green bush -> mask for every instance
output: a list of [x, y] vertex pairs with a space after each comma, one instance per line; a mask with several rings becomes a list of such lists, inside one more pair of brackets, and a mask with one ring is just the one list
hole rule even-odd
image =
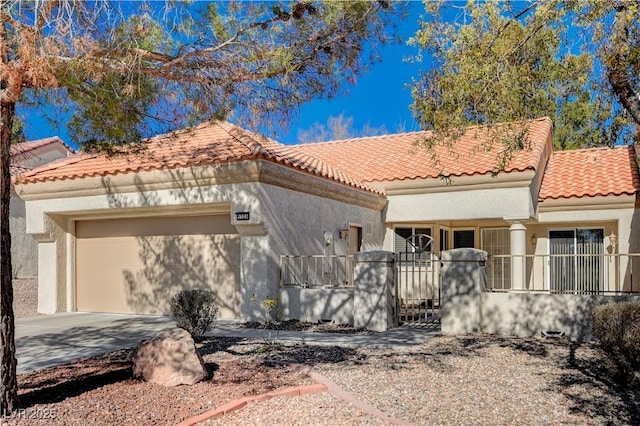
[[623, 385], [631, 385], [640, 383], [640, 302], [625, 302], [617, 304], [613, 303], [598, 306], [594, 309], [593, 328], [594, 335], [615, 369], [616, 373], [615, 381]]
[[214, 325], [217, 318], [218, 307], [215, 303], [215, 296], [211, 291], [200, 289], [194, 289], [192, 290], [184, 290], [173, 296], [170, 301], [171, 313], [176, 322], [177, 327], [183, 328], [190, 333], [195, 340], [201, 339], [208, 330]]

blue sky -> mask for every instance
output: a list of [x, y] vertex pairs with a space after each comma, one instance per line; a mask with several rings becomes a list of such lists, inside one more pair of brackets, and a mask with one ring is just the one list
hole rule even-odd
[[[382, 62], [372, 65], [367, 73], [362, 76], [355, 86], [348, 86], [343, 94], [331, 100], [318, 100], [305, 105], [294, 120], [289, 125], [289, 131], [274, 136], [269, 134], [280, 142], [289, 144], [298, 142], [298, 133], [300, 129], [308, 129], [316, 123], [325, 124], [330, 116], [344, 115], [353, 118], [353, 130], [358, 131], [367, 124], [375, 129], [383, 125], [388, 132], [393, 133], [400, 127], [406, 131], [420, 130], [409, 109], [412, 102], [410, 90], [407, 86], [411, 83], [411, 79], [419, 76], [420, 65], [403, 62], [404, 58], [417, 54], [417, 49], [406, 45], [406, 40], [417, 32], [420, 15], [424, 10], [421, 2], [415, 1], [410, 4], [408, 16], [399, 28], [399, 34], [403, 39], [402, 43], [385, 45], [381, 50]], [[54, 127], [35, 110], [30, 110], [27, 116], [24, 109], [19, 108], [18, 113], [25, 122], [25, 131], [28, 141], [57, 135], [67, 142], [72, 142], [65, 128]]]
[[423, 4], [417, 0], [410, 4], [409, 15], [399, 28], [400, 35], [403, 39], [403, 43], [385, 46], [382, 50], [382, 62], [373, 65], [368, 73], [362, 76], [355, 86], [348, 87], [349, 92], [331, 100], [318, 100], [306, 105], [300, 112], [299, 119], [291, 123], [291, 130], [278, 139], [283, 143], [297, 143], [298, 130], [310, 128], [314, 123], [326, 124], [328, 116], [337, 116], [342, 113], [347, 117], [353, 117], [353, 127], [356, 131], [362, 128], [367, 122], [373, 127], [384, 126], [392, 134], [400, 124], [407, 131], [420, 130], [409, 109], [412, 100], [410, 90], [407, 85], [411, 83], [411, 79], [419, 76], [420, 64], [413, 64], [402, 61], [406, 57], [417, 54], [417, 48], [406, 45], [406, 40], [416, 34], [420, 17], [424, 10]]

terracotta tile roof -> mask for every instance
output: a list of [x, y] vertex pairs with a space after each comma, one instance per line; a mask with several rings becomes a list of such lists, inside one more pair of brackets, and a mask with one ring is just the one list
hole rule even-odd
[[13, 144], [10, 147], [11, 164], [10, 165], [10, 175], [15, 176], [28, 171], [31, 169], [23, 164], [25, 160], [29, 158], [32, 152], [37, 149], [43, 147], [56, 143], [60, 143], [62, 145], [71, 153], [75, 152], [72, 148], [65, 144], [62, 140], [57, 137], [50, 137], [48, 138]]
[[57, 137], [51, 137], [42, 139], [30, 141], [14, 144], [11, 145], [10, 150], [11, 157], [27, 153], [41, 147], [56, 143], [60, 143], [72, 153], [76, 152], [59, 138]]
[[[457, 176], [491, 174], [496, 168], [497, 160], [503, 145], [498, 142], [492, 144], [490, 128], [482, 126], [475, 126], [467, 129], [463, 136], [450, 147], [443, 145], [437, 145], [433, 152], [415, 145], [431, 136], [431, 132], [416, 132], [298, 145], [303, 152], [323, 160], [342, 170], [347, 170], [354, 177], [364, 182], [430, 178], [437, 178], [441, 176]], [[505, 168], [504, 172], [514, 172], [537, 169], [552, 131], [552, 122], [548, 117], [526, 122], [529, 126], [528, 136], [531, 148], [516, 152]]]
[[127, 156], [108, 157], [101, 154], [89, 154], [81, 153], [43, 166], [19, 176], [15, 183], [29, 183], [121, 174], [163, 169], [170, 169], [241, 161], [251, 159], [265, 159], [360, 189], [380, 194], [380, 192], [335, 169], [322, 161], [305, 153], [298, 152], [295, 146], [286, 146], [262, 136], [257, 135], [226, 122], [205, 123], [192, 129], [154, 137], [147, 141], [148, 147], [143, 153]]
[[29, 168], [18, 165], [12, 164], [10, 164], [10, 175], [13, 176], [26, 172], [30, 170]]
[[640, 179], [635, 156], [635, 150], [631, 145], [622, 147], [610, 148], [605, 147], [554, 152], [549, 161], [543, 180], [539, 196], [540, 199], [553, 199], [579, 197], [589, 197], [609, 195], [632, 195], [640, 191]]

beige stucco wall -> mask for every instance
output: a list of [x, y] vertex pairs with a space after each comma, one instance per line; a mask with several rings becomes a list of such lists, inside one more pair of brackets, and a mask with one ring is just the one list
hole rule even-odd
[[[33, 236], [27, 234], [26, 227], [26, 211], [25, 202], [16, 193], [12, 185], [11, 189], [10, 212], [10, 231], [12, 239], [11, 249], [12, 257], [12, 275], [19, 277], [32, 277], [38, 275], [38, 246]], [[33, 168], [67, 156], [69, 152], [66, 147], [59, 143], [55, 143], [30, 151], [23, 155], [13, 156], [11, 160], [13, 164], [28, 168]]]
[[[267, 164], [262, 169], [253, 162], [247, 165], [231, 165], [175, 170], [32, 184], [17, 188], [26, 199], [27, 231], [39, 238], [40, 271], [46, 271], [46, 276], [39, 276], [40, 297], [39, 312], [47, 313], [73, 310], [75, 281], [76, 224], [86, 220], [165, 217], [169, 216], [225, 214], [239, 235], [241, 293], [240, 298], [240, 317], [259, 320], [261, 313], [251, 301], [253, 294], [260, 300], [278, 295], [278, 262], [281, 254], [346, 254], [346, 241], [340, 239], [340, 230], [353, 223], [363, 226], [364, 247], [380, 247], [384, 232], [381, 220], [381, 211], [384, 205], [383, 198], [278, 166]], [[327, 230], [332, 233], [335, 241], [329, 246], [324, 245], [324, 234]], [[250, 220], [236, 220], [235, 212], [250, 212]]]
[[576, 341], [592, 340], [592, 319], [594, 307], [600, 304], [624, 301], [640, 301], [640, 296], [630, 297], [542, 294], [537, 293], [482, 293], [481, 300], [482, 332], [506, 335], [529, 336], [541, 336], [541, 332], [552, 331], [563, 332], [569, 338]]
[[504, 218], [525, 220], [535, 216], [531, 194], [528, 186], [512, 188], [474, 189], [466, 189], [460, 190], [452, 186], [448, 192], [444, 192], [398, 195], [389, 195], [389, 205], [386, 215], [386, 222], [404, 222], [454, 220]]
[[[242, 289], [252, 289], [260, 301], [279, 294], [279, 260], [281, 255], [299, 255], [348, 254], [347, 239], [340, 238], [340, 230], [348, 228], [349, 224], [356, 224], [363, 227], [363, 249], [381, 248], [383, 242], [384, 232], [380, 211], [364, 207], [272, 185], [261, 184], [258, 194], [261, 216], [266, 234], [266, 247], [263, 252], [254, 252], [243, 257], [247, 263], [256, 261], [255, 257], [264, 262], [261, 281], [265, 285], [244, 285]], [[261, 314], [254, 304], [244, 304], [249, 310], [243, 313], [252, 317]], [[328, 246], [324, 244], [324, 232], [331, 232], [334, 241]], [[249, 299], [254, 293], [243, 294], [244, 299]], [[303, 310], [311, 308], [302, 306]]]
[[10, 215], [9, 219], [10, 223], [11, 243], [12, 275], [18, 277], [31, 277], [37, 275], [37, 244], [33, 237], [26, 233], [25, 203], [12, 191], [12, 195], [10, 201]]
[[279, 312], [283, 320], [292, 319], [298, 319], [302, 321], [315, 322], [323, 320], [331, 320], [341, 324], [353, 324], [354, 304], [354, 298], [353, 289], [333, 289], [327, 288], [307, 289], [296, 287], [280, 288], [279, 294], [280, 300]]
[[562, 332], [567, 337], [575, 341], [592, 340], [592, 319], [594, 307], [600, 304], [627, 301], [640, 301], [640, 296], [607, 296], [597, 295], [551, 294], [543, 292], [488, 292], [483, 290], [484, 268], [474, 262], [467, 262], [476, 253], [483, 253], [479, 250], [463, 249], [442, 252], [443, 268], [442, 282], [443, 294], [441, 319], [443, 334], [478, 333], [489, 333], [505, 335], [530, 336], [540, 336], [544, 332]]
[[[636, 278], [634, 291], [638, 291], [637, 278], [640, 274], [640, 257], [631, 259], [626, 254], [633, 253], [640, 254], [640, 212], [634, 206], [634, 197], [608, 197], [601, 197], [601, 199], [593, 199], [577, 200], [570, 204], [554, 207], [561, 210], [548, 211], [542, 210], [539, 214], [539, 219], [537, 223], [527, 225], [528, 240], [533, 235], [537, 236], [535, 246], [528, 244], [527, 253], [540, 255], [549, 253], [549, 230], [555, 230], [581, 228], [604, 228], [605, 240], [605, 253], [609, 255], [605, 260], [605, 272], [612, 283], [617, 283], [617, 287], [609, 290], [629, 290], [631, 286], [631, 273], [633, 269]], [[536, 258], [528, 279], [530, 283], [534, 279], [548, 273], [548, 268], [543, 258]], [[616, 235], [617, 240], [614, 247], [610, 238], [612, 234]], [[614, 254], [624, 254], [618, 258]]]

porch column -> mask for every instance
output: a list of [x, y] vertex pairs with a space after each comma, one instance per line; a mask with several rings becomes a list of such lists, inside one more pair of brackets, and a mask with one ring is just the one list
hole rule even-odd
[[513, 222], [509, 228], [510, 234], [511, 275], [511, 289], [521, 290], [525, 289], [526, 257], [526, 228], [521, 222]]

